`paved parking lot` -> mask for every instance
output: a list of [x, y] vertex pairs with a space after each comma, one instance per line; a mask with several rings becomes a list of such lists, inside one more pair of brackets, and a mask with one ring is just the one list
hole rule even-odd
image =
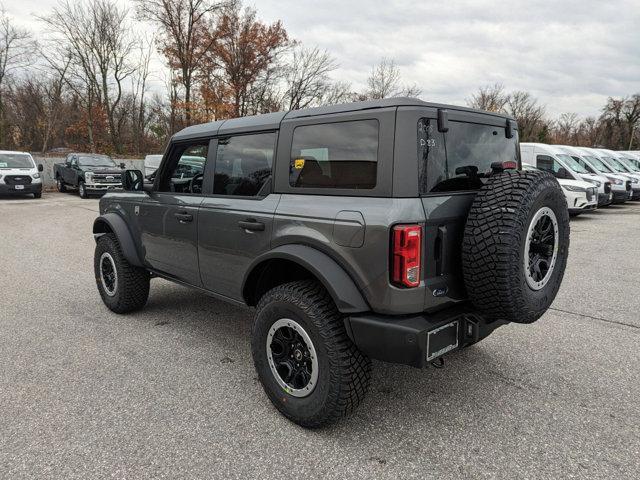
[[48, 193], [40, 200], [0, 199], [0, 478], [458, 478], [640, 478], [640, 203], [602, 210], [573, 219], [569, 267], [554, 308], [533, 326], [507, 325], [480, 344], [448, 357], [446, 369], [420, 369], [375, 363], [370, 393], [353, 418], [321, 431], [307, 431], [288, 422], [269, 404], [254, 373], [248, 341], [252, 310], [233, 307], [180, 286], [154, 279], [147, 309], [128, 316], [114, 315], [102, 304], [94, 284], [91, 226], [98, 209], [97, 200], [81, 200], [71, 194]]

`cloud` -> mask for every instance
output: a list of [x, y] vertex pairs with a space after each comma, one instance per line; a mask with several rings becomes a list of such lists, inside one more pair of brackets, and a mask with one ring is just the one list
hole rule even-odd
[[[393, 58], [400, 67], [404, 82], [421, 86], [424, 100], [446, 103], [461, 104], [481, 86], [499, 81], [509, 90], [528, 90], [546, 105], [548, 114], [552, 116], [568, 111], [584, 116], [598, 114], [608, 96], [618, 97], [640, 92], [640, 7], [637, 0], [612, 0], [607, 2], [588, 0], [524, 0], [501, 1], [471, 0], [442, 2], [397, 0], [324, 0], [315, 2], [300, 0], [248, 0], [245, 4], [254, 6], [265, 21], [281, 19], [292, 36], [308, 46], [318, 46], [329, 51], [341, 65], [334, 78], [351, 82], [354, 88], [364, 88], [369, 71], [382, 57]], [[41, 31], [43, 27], [29, 14], [44, 11], [56, 4], [55, 0], [24, 0], [6, 4], [7, 10], [35, 31]], [[119, 0], [124, 4], [134, 7], [128, 0]]]

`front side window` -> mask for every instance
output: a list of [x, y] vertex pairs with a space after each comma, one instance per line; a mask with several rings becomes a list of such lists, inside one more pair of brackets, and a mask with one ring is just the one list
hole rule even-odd
[[[437, 132], [435, 119], [422, 118], [418, 124], [418, 154], [421, 172], [426, 171], [426, 175], [420, 175], [420, 193], [475, 190], [480, 188], [491, 174], [491, 163], [518, 162], [517, 133], [511, 138], [506, 138], [504, 127], [454, 121], [449, 121], [449, 130], [443, 135]], [[442, 137], [444, 137], [444, 151], [442, 147]]]
[[379, 125], [377, 120], [358, 120], [296, 127], [294, 131], [289, 171], [289, 179], [291, 187], [310, 188], [373, 189], [376, 185], [379, 136]]
[[203, 143], [179, 145], [175, 147], [171, 154], [168, 165], [170, 169], [162, 174], [158, 190], [162, 192], [170, 192], [192, 194], [201, 194], [204, 175], [204, 171], [208, 150], [208, 141]]
[[546, 171], [553, 174], [555, 177], [559, 173], [560, 169], [564, 167], [555, 159], [550, 156], [546, 155], [539, 155], [536, 157], [537, 167], [541, 170]]
[[576, 155], [572, 156], [572, 157], [576, 163], [580, 165], [587, 173], [596, 173], [595, 170], [580, 157]]
[[276, 132], [245, 135], [223, 138], [219, 139], [216, 158], [214, 184], [214, 194], [221, 195], [246, 196], [256, 196], [262, 194], [271, 175], [276, 139]]

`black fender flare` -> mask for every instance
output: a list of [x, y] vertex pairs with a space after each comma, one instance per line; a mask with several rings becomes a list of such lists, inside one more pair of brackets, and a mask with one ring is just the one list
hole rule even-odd
[[96, 218], [93, 224], [93, 233], [96, 239], [101, 235], [112, 231], [116, 236], [120, 245], [123, 254], [129, 263], [136, 266], [143, 267], [143, 264], [140, 259], [134, 241], [129, 229], [124, 219], [118, 214], [112, 212], [106, 213]]
[[260, 265], [269, 260], [280, 259], [291, 261], [310, 271], [323, 285], [333, 299], [339, 311], [343, 313], [356, 313], [370, 311], [369, 305], [351, 277], [336, 261], [326, 254], [312, 247], [300, 244], [290, 244], [277, 247], [256, 258], [248, 268], [242, 283], [242, 290], [245, 300], [247, 299], [246, 290], [248, 280]]

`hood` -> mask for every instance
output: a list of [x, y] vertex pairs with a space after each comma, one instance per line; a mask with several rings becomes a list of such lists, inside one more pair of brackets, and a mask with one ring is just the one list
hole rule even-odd
[[568, 185], [585, 188], [595, 188], [594, 184], [590, 182], [576, 180], [564, 179], [557, 179], [561, 186], [562, 185]]

